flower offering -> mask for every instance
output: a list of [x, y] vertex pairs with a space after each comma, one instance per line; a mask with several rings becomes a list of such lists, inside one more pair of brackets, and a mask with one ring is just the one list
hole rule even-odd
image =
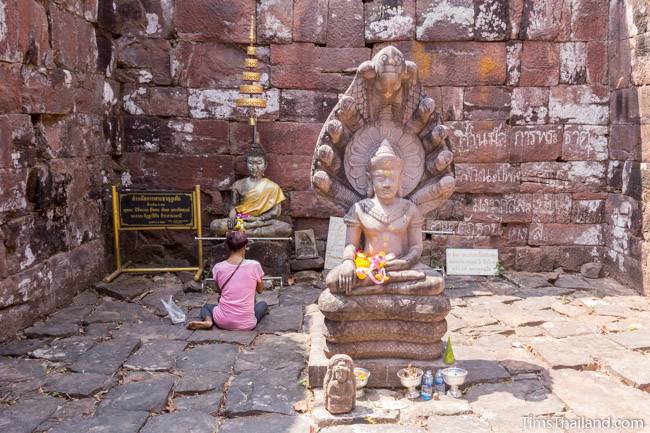
[[375, 284], [381, 284], [389, 280], [388, 276], [385, 269], [385, 265], [387, 261], [394, 257], [392, 254], [387, 255], [383, 252], [373, 255], [368, 255], [360, 250], [356, 252], [355, 260], [356, 276], [361, 280], [368, 278]]

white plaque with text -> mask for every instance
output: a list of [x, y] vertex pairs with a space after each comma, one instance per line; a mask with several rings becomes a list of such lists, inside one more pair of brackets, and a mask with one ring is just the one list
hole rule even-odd
[[324, 267], [326, 269], [331, 269], [341, 263], [342, 259], [343, 251], [345, 247], [346, 233], [346, 226], [342, 217], [330, 217], [329, 225], [326, 248], [326, 255]]
[[498, 253], [498, 249], [474, 249], [446, 248], [446, 271], [448, 275], [494, 275], [497, 273]]

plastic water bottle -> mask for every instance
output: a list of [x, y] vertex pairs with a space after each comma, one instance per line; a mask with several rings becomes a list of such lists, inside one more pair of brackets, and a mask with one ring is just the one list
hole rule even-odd
[[427, 370], [423, 377], [420, 395], [423, 400], [429, 400], [432, 398], [433, 390], [434, 379], [431, 371]]
[[435, 392], [441, 395], [445, 395], [445, 385], [443, 377], [440, 369], [438, 369], [435, 376], [434, 383], [434, 388]]

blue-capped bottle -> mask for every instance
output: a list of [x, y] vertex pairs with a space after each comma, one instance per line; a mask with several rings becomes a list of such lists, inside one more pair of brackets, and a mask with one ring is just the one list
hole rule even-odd
[[422, 378], [422, 382], [420, 395], [423, 400], [429, 400], [432, 398], [433, 392], [434, 379], [431, 370], [427, 370]]
[[440, 395], [444, 395], [445, 393], [445, 385], [443, 377], [441, 371], [441, 369], [438, 369], [435, 376], [434, 383], [434, 391]]

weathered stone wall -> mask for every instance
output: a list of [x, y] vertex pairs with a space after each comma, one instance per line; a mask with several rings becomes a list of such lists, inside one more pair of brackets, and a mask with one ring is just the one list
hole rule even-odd
[[122, 95], [124, 134], [122, 164], [130, 169], [130, 180], [136, 184], [190, 188], [199, 182], [206, 192], [206, 205], [221, 212], [233, 180], [245, 170], [243, 162], [251, 133], [232, 108], [240, 81], [250, 14], [257, 14], [259, 51], [269, 104], [260, 127], [262, 141], [271, 155], [268, 175], [289, 192], [287, 209], [297, 228], [314, 227], [321, 240], [326, 235], [327, 216], [341, 211], [314, 196], [309, 187], [309, 166], [318, 131], [340, 92], [352, 81], [355, 66], [389, 42], [394, 44], [419, 64], [421, 78], [445, 120], [455, 128], [454, 141], [458, 190], [448, 205], [428, 217], [428, 229], [454, 229], [454, 236], [434, 236], [432, 245], [437, 256], [445, 246], [498, 246], [505, 267], [533, 271], [550, 270], [558, 266], [577, 271], [582, 263], [603, 260], [607, 234], [605, 209], [615, 163], [611, 163], [609, 142], [610, 102], [607, 67], [609, 4], [603, 0], [380, 0], [365, 2], [358, 0], [243, 0], [216, 2], [210, 0], [158, 1], [131, 0], [119, 3], [117, 16], [117, 78], [124, 83]]
[[[75, 293], [99, 278], [104, 270], [105, 233], [102, 227], [104, 203], [113, 171], [110, 157], [114, 144], [115, 127], [110, 116], [119, 94], [119, 86], [109, 78], [112, 70], [111, 55], [112, 37], [101, 20], [113, 15], [95, 1], [54, 0], [50, 1], [20, 0], [0, 0], [0, 323], [0, 339], [6, 338], [56, 307], [70, 300]], [[112, 2], [102, 2], [110, 8]]]
[[647, 163], [649, 159], [650, 137], [650, 4], [643, 0], [611, 0], [609, 34], [609, 75], [611, 123], [610, 128], [610, 154], [608, 184], [610, 193], [607, 200], [605, 213], [606, 233], [606, 267], [609, 271], [646, 294], [650, 294], [650, 275], [647, 237], [648, 233], [648, 184]]

